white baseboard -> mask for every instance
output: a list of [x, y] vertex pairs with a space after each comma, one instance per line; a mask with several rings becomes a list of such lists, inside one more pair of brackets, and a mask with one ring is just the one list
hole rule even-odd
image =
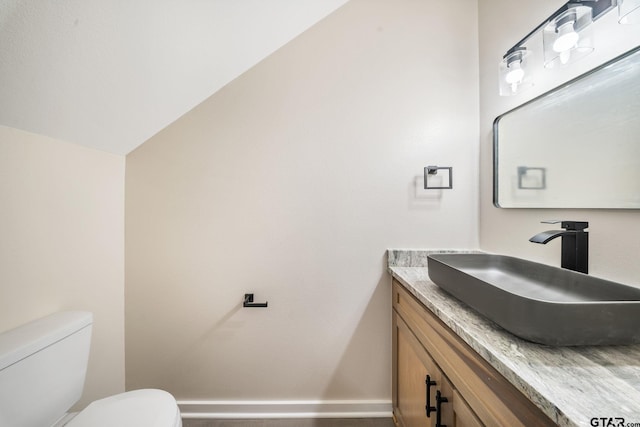
[[385, 400], [375, 400], [357, 401], [347, 400], [315, 401], [207, 401], [187, 400], [177, 401], [183, 418], [218, 419], [287, 418], [380, 418], [392, 416], [392, 402]]

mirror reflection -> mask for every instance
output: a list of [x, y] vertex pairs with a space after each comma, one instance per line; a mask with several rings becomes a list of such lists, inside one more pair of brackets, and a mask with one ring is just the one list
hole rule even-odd
[[494, 205], [503, 208], [617, 208], [640, 209], [640, 47], [629, 52], [497, 118], [494, 123]]

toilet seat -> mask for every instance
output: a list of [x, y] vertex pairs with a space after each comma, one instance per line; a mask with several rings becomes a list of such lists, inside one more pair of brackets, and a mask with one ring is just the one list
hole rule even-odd
[[64, 426], [71, 427], [181, 427], [182, 425], [179, 409], [173, 396], [165, 391], [153, 389], [143, 389], [119, 394], [95, 401], [77, 415]]

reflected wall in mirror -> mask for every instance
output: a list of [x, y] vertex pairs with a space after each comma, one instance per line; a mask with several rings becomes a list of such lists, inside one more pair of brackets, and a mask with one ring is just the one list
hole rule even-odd
[[494, 122], [494, 205], [503, 208], [597, 208], [640, 209], [640, 47], [619, 57], [498, 117]]

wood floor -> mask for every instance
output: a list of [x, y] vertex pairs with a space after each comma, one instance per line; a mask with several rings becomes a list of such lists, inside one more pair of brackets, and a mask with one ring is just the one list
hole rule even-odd
[[349, 419], [255, 419], [233, 420], [231, 419], [217, 420], [183, 419], [183, 427], [395, 427], [391, 418], [371, 418], [367, 419], [361, 418], [351, 418]]

